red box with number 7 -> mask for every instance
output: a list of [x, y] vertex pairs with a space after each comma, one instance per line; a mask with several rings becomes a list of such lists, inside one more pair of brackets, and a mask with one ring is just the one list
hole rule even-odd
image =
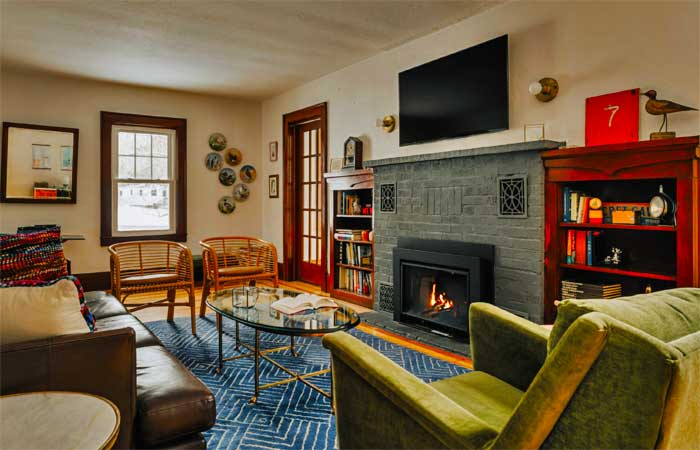
[[619, 143], [637, 142], [639, 138], [639, 98], [640, 88], [586, 98], [585, 123], [585, 146]]

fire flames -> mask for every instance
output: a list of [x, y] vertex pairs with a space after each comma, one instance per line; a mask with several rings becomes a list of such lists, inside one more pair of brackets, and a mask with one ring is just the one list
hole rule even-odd
[[434, 281], [432, 285], [432, 288], [428, 303], [430, 307], [426, 312], [431, 315], [435, 315], [436, 314], [443, 311], [448, 311], [454, 308], [454, 301], [446, 297], [446, 292], [444, 292], [437, 294], [437, 283]]

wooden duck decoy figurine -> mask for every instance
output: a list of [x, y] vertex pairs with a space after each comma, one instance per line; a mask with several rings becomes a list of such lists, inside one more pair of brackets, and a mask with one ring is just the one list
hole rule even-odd
[[[657, 99], [657, 92], [654, 90], [649, 90], [641, 94], [649, 98], [645, 105], [645, 110], [652, 115], [663, 115], [663, 120], [659, 132], [651, 133], [650, 139], [663, 139], [675, 137], [675, 132], [668, 132], [668, 120], [667, 115], [673, 113], [685, 111], [697, 111], [697, 109], [666, 100], [661, 100]], [[665, 132], [661, 131], [665, 126]]]

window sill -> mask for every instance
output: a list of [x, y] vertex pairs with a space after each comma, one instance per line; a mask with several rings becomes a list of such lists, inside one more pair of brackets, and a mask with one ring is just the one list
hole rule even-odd
[[179, 234], [175, 233], [176, 234], [148, 235], [140, 235], [118, 236], [100, 236], [100, 246], [108, 246], [116, 243], [137, 241], [146, 240], [162, 240], [178, 242], [186, 242], [187, 238], [186, 233]]

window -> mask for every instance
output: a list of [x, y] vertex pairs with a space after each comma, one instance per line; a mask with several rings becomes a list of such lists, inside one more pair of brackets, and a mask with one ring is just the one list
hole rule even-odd
[[186, 240], [185, 183], [184, 175], [186, 156], [186, 120], [102, 112], [101, 122], [102, 146], [101, 152], [102, 162], [102, 208], [101, 245], [137, 239], [164, 239], [180, 241]]

